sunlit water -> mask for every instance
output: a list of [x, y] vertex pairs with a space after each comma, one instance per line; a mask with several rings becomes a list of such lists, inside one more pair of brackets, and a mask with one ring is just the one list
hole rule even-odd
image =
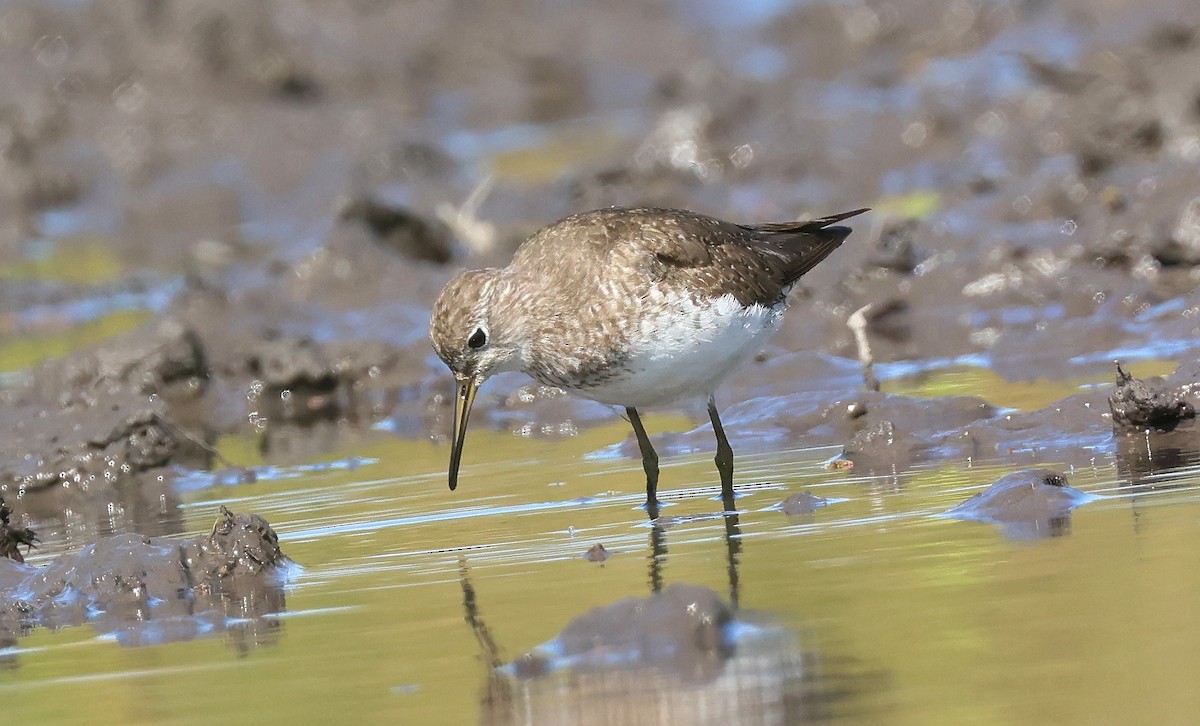
[[[1192, 679], [1200, 669], [1200, 629], [1190, 607], [1200, 598], [1195, 541], [1200, 515], [1200, 475], [1193, 469], [1165, 473], [1151, 490], [1122, 488], [1112, 459], [1067, 472], [1072, 485], [1101, 497], [1076, 511], [1066, 530], [1051, 538], [1010, 540], [992, 525], [946, 519], [939, 515], [1010, 469], [948, 466], [868, 479], [825, 465], [835, 450], [793, 450], [739, 459], [739, 515], [735, 528], [719, 512], [711, 459], [698, 455], [664, 461], [665, 514], [677, 520], [656, 543], [640, 506], [640, 465], [632, 460], [588, 460], [582, 455], [626, 436], [624, 421], [570, 439], [544, 442], [475, 430], [458, 492], [445, 489], [445, 448], [386, 436], [339, 459], [350, 464], [285, 471], [252, 484], [196, 487], [188, 496], [188, 522], [197, 533], [210, 527], [218, 504], [261, 514], [277, 527], [284, 549], [298, 564], [275, 635], [248, 649], [220, 636], [152, 647], [123, 647], [85, 627], [33, 631], [0, 657], [0, 689], [9, 723], [203, 723], [245, 717], [248, 704], [279, 722], [460, 723], [488, 720], [488, 656], [466, 616], [488, 629], [497, 657], [507, 661], [552, 638], [572, 618], [597, 606], [676, 582], [703, 585], [788, 629], [803, 655], [805, 688], [823, 719], [889, 723], [1186, 722], [1200, 707]], [[838, 500], [806, 517], [790, 518], [772, 507], [789, 493], [803, 490]], [[602, 565], [586, 561], [582, 554], [597, 541], [614, 554]], [[684, 421], [660, 416], [651, 425], [680, 428]], [[474, 592], [473, 613], [463, 609], [466, 591]], [[236, 458], [243, 448], [234, 440], [224, 447]]]

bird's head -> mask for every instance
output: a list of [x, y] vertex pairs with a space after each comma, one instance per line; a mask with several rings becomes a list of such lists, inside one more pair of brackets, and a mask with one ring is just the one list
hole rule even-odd
[[520, 318], [520, 307], [503, 306], [508, 297], [505, 293], [509, 288], [496, 268], [462, 272], [451, 279], [439, 294], [432, 311], [429, 330], [430, 341], [436, 353], [450, 369], [456, 380], [455, 409], [449, 477], [449, 488], [455, 490], [468, 418], [477, 389], [484, 380], [498, 372], [520, 369], [521, 351], [516, 320]]

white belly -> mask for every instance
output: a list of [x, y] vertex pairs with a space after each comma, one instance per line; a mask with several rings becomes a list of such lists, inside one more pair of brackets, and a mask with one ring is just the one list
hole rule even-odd
[[670, 312], [644, 319], [631, 346], [631, 353], [627, 361], [629, 372], [598, 385], [578, 390], [581, 395], [606, 404], [639, 407], [663, 405], [688, 398], [707, 397], [726, 376], [740, 364], [760, 351], [774, 331], [785, 306], [770, 308], [759, 305], [743, 308], [733, 295], [727, 295], [699, 306], [685, 295], [668, 299]]

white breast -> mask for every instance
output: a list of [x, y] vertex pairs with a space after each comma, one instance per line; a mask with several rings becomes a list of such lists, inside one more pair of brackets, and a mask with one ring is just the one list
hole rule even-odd
[[684, 294], [659, 299], [667, 304], [662, 313], [644, 318], [631, 344], [631, 353], [627, 361], [628, 372], [597, 386], [579, 390], [580, 394], [605, 404], [640, 407], [657, 406], [688, 398], [707, 397], [729, 373], [745, 360], [759, 352], [775, 329], [784, 309], [784, 304], [769, 308], [759, 305], [744, 308], [733, 295], [729, 294], [703, 304], [698, 304]]

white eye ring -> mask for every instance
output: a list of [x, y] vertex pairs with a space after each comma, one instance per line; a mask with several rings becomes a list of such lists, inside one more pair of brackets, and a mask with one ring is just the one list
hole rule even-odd
[[474, 350], [480, 349], [486, 345], [488, 341], [488, 337], [487, 330], [482, 326], [478, 326], [472, 333], [468, 339], [467, 344], [467, 348]]

